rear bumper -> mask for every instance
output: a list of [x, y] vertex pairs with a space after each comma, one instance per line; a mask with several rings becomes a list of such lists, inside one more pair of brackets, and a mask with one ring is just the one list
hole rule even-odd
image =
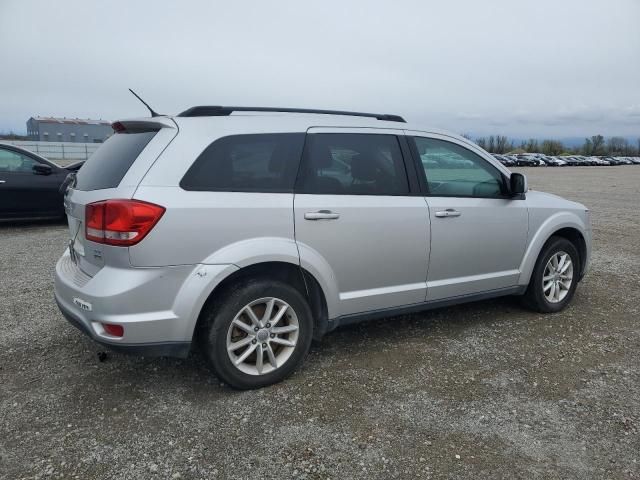
[[[193, 339], [194, 330], [201, 310], [210, 293], [221, 280], [238, 268], [233, 265], [184, 265], [142, 268], [104, 266], [92, 277], [85, 274], [71, 259], [67, 250], [57, 262], [54, 281], [56, 302], [64, 316], [73, 324], [95, 341], [112, 349], [141, 355], [186, 357]], [[122, 337], [111, 336], [102, 328], [105, 323], [123, 326], [124, 333]]]
[[85, 323], [85, 321], [63, 306], [56, 295], [56, 302], [61, 312], [68, 321], [74, 326], [98, 343], [112, 350], [133, 355], [146, 356], [162, 356], [184, 358], [188, 356], [191, 346], [191, 342], [166, 342], [133, 344], [123, 344], [110, 342], [96, 335], [90, 326]]
[[[195, 321], [188, 312], [181, 311], [176, 305], [187, 279], [192, 276], [195, 266], [186, 266], [143, 269], [104, 267], [92, 277], [85, 275], [71, 259], [67, 251], [56, 264], [55, 279], [55, 298], [59, 308], [67, 320], [97, 342], [114, 350], [149, 356], [170, 356], [185, 357], [190, 349]], [[125, 334], [121, 337], [110, 336], [103, 328], [104, 323], [122, 325]]]

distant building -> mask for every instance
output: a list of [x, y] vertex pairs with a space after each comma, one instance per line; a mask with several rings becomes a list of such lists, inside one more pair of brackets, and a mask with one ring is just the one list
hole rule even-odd
[[31, 117], [27, 122], [27, 131], [30, 140], [39, 141], [62, 142], [95, 143], [101, 143], [107, 139], [113, 132], [110, 122], [102, 120], [44, 117]]

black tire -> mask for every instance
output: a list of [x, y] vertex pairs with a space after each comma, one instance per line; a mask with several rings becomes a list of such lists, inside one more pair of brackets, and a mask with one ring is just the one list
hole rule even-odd
[[[542, 313], [553, 313], [563, 310], [570, 302], [574, 295], [581, 269], [580, 258], [576, 247], [566, 238], [554, 236], [549, 239], [540, 254], [537, 260], [527, 289], [522, 300], [525, 306], [535, 311]], [[543, 277], [546, 266], [552, 256], [559, 252], [566, 252], [571, 259], [573, 266], [573, 277], [566, 295], [562, 300], [554, 303], [550, 302], [545, 296], [543, 286]]]
[[[240, 390], [255, 389], [279, 382], [291, 375], [303, 362], [309, 350], [313, 335], [313, 322], [311, 310], [304, 296], [295, 288], [283, 282], [264, 279], [253, 279], [227, 288], [219, 297], [214, 300], [204, 313], [202, 328], [199, 332], [200, 347], [217, 377], [232, 387]], [[273, 297], [285, 301], [295, 313], [298, 323], [298, 335], [297, 342], [289, 358], [280, 366], [272, 371], [259, 375], [248, 374], [238, 369], [233, 363], [227, 352], [227, 334], [231, 324], [240, 310], [251, 302], [266, 297]]]

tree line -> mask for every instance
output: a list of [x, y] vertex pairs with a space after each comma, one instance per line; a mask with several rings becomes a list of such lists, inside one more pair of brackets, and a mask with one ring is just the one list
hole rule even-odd
[[[583, 145], [574, 147], [564, 145], [561, 141], [548, 139], [541, 140], [535, 139], [522, 140], [519, 144], [505, 136], [498, 135], [476, 138], [475, 142], [481, 147], [491, 153], [503, 154], [508, 153], [542, 153], [546, 155], [559, 155], [568, 154], [592, 156], [640, 156], [640, 138], [637, 139], [637, 145], [633, 144], [623, 137], [615, 136], [607, 138], [601, 135], [596, 135], [586, 138]], [[471, 139], [469, 135], [463, 134], [464, 138]]]

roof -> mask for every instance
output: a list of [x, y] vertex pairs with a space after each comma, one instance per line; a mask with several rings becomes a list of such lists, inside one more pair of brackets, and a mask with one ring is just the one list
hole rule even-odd
[[111, 122], [103, 120], [84, 119], [74, 118], [70, 118], [62, 117], [64, 118], [54, 117], [45, 117], [35, 116], [37, 117], [32, 117], [32, 119], [39, 122], [48, 123], [68, 124], [83, 125], [99, 125], [110, 126]]
[[282, 112], [265, 112], [242, 111], [234, 112], [227, 116], [215, 116], [187, 117], [176, 115], [163, 115], [156, 117], [135, 117], [118, 119], [120, 123], [134, 123], [157, 124], [165, 127], [174, 128], [178, 125], [182, 126], [209, 125], [205, 128], [219, 128], [226, 133], [253, 129], [256, 133], [279, 132], [303, 132], [312, 127], [334, 127], [387, 129], [392, 130], [416, 131], [452, 137], [475, 146], [471, 141], [449, 131], [420, 124], [404, 123], [395, 121], [379, 120], [375, 118], [329, 114], [318, 114]]

